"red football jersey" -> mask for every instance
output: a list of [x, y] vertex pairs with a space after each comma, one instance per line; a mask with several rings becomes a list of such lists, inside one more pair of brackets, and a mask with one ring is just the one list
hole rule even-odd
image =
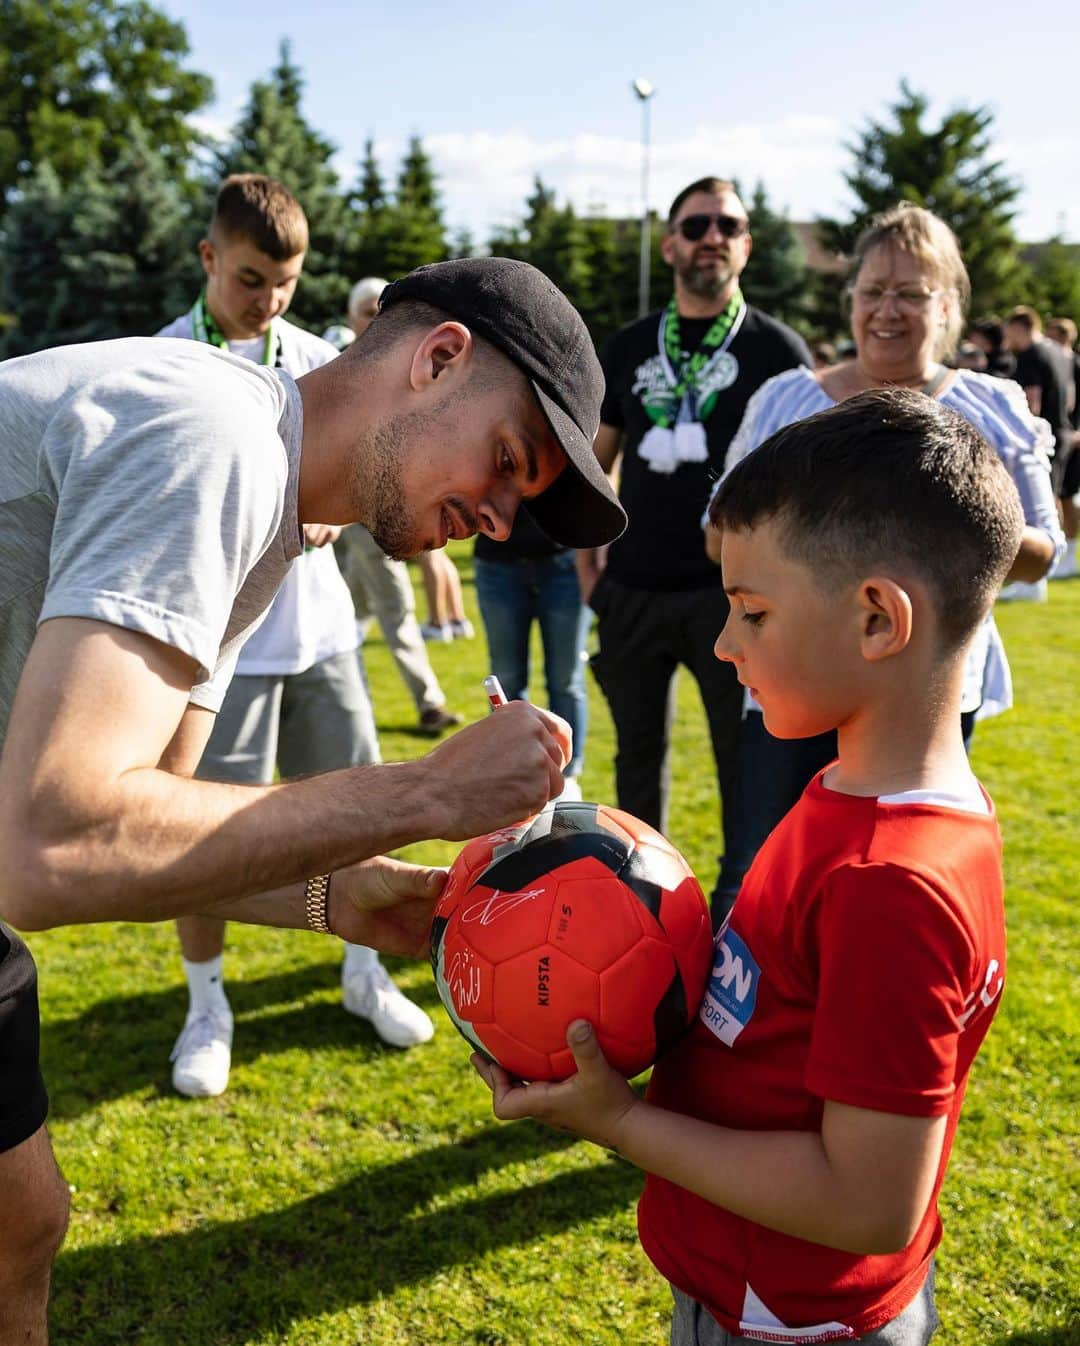
[[898, 1254], [864, 1256], [837, 1251], [764, 1228], [650, 1174], [639, 1208], [639, 1229], [646, 1252], [670, 1282], [705, 1305], [728, 1331], [764, 1341], [831, 1341], [863, 1335], [895, 1317], [918, 1292], [942, 1231], [936, 1205], [971, 1064], [999, 1002], [1005, 974], [1005, 933], [1000, 833], [992, 810], [982, 815], [933, 803], [890, 803], [830, 791], [818, 776], [765, 843], [744, 881], [729, 921], [717, 936], [713, 969], [698, 1021], [684, 1040], [655, 1066], [648, 1096], [652, 1103], [726, 1127], [759, 1130], [820, 1130], [825, 1100], [903, 1115], [949, 1117], [935, 1190], [914, 1241]]

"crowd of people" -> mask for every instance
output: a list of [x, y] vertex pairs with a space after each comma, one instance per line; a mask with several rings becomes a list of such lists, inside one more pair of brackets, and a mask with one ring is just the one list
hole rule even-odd
[[[398, 1049], [429, 1041], [433, 1022], [394, 985], [378, 954], [420, 952], [442, 874], [382, 855], [413, 840], [478, 836], [557, 799], [580, 800], [587, 742], [587, 667], [612, 713], [616, 804], [678, 840], [667, 802], [676, 673], [685, 666], [702, 694], [718, 796], [719, 875], [711, 896], [718, 962], [700, 1022], [639, 1101], [607, 1068], [584, 1024], [570, 1028], [580, 1073], [559, 1087], [526, 1087], [478, 1061], [500, 1117], [537, 1116], [614, 1146], [649, 1173], [641, 1214], [646, 1250], [674, 1286], [674, 1346], [755, 1339], [925, 1342], [933, 1332], [937, 1201], [971, 1061], [997, 1006], [1005, 968], [999, 836], [966, 755], [978, 720], [1012, 704], [1008, 662], [991, 613], [997, 595], [1046, 598], [1048, 580], [1075, 576], [1080, 479], [1080, 365], [1075, 324], [1024, 308], [969, 323], [969, 279], [953, 233], [929, 211], [901, 204], [872, 221], [851, 259], [849, 347], [815, 346], [744, 299], [740, 282], [754, 243], [735, 184], [704, 176], [675, 196], [660, 251], [673, 276], [671, 298], [594, 350], [580, 315], [539, 271], [505, 259], [464, 259], [354, 284], [345, 321], [315, 337], [286, 318], [308, 249], [308, 221], [285, 185], [248, 173], [224, 181], [200, 253], [206, 287], [153, 338], [50, 350], [0, 366], [0, 504], [12, 538], [0, 592], [0, 913], [23, 930], [81, 921], [175, 919], [190, 1004], [173, 1052], [173, 1087], [194, 1098], [227, 1089], [234, 1027], [223, 975], [227, 920], [314, 929], [341, 939], [343, 1007]], [[49, 1269], [66, 1224], [67, 1196], [46, 1136], [33, 959], [6, 924], [0, 934], [0, 1197], [32, 1213], [16, 1233], [0, 1224], [0, 1341], [44, 1342]], [[412, 763], [382, 765], [362, 641], [376, 620], [434, 749]], [[426, 646], [480, 638], [512, 705], [459, 732]], [[473, 631], [447, 540], [472, 537], [480, 634]], [[528, 705], [532, 627], [540, 628], [547, 711]], [[715, 1081], [731, 1068], [769, 1088], [751, 1108]], [[420, 566], [428, 619], [419, 621], [407, 561]], [[960, 847], [971, 855], [966, 873], [941, 861]], [[887, 987], [880, 1015], [864, 1013], [874, 987]], [[754, 995], [730, 993], [735, 961]]]

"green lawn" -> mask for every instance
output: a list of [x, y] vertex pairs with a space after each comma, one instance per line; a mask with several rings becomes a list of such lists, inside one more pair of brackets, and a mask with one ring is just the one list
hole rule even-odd
[[[339, 1006], [337, 948], [315, 935], [233, 927], [227, 965], [237, 1025], [232, 1084], [224, 1098], [193, 1103], [170, 1092], [168, 1054], [187, 1005], [175, 943], [169, 927], [118, 925], [56, 931], [30, 937], [41, 971], [44, 1047], [55, 1149], [74, 1194], [71, 1230], [56, 1267], [52, 1322], [60, 1346], [234, 1346], [276, 1343], [309, 1346], [614, 1343], [666, 1342], [669, 1293], [636, 1244], [634, 1216], [640, 1173], [596, 1148], [531, 1124], [497, 1124], [461, 1041], [440, 1008], [426, 964], [395, 964], [399, 980], [438, 1020], [434, 1042], [404, 1055], [386, 1047]], [[1006, 841], [1011, 963], [1005, 999], [975, 1070], [942, 1204], [947, 1234], [937, 1262], [942, 1346], [1080, 1344], [1080, 1258], [1077, 1251], [1077, 926], [1071, 906], [1080, 892], [1080, 757], [1075, 726], [1080, 685], [1080, 581], [1053, 586], [1049, 606], [1009, 606], [998, 613], [1015, 674], [1018, 710], [978, 728], [974, 763], [998, 804]], [[716, 804], [703, 718], [688, 678], [681, 687], [670, 832], [709, 890], [716, 868]], [[365, 650], [386, 758], [413, 757], [427, 746], [411, 732], [415, 716], [376, 632]], [[483, 715], [484, 643], [478, 638], [431, 651], [453, 705], [470, 716]], [[586, 797], [613, 801], [612, 731], [601, 697], [591, 688], [593, 713], [585, 777]], [[455, 848], [436, 844], [414, 848], [417, 859], [447, 863]], [[475, 608], [467, 549], [457, 549], [469, 603]]]

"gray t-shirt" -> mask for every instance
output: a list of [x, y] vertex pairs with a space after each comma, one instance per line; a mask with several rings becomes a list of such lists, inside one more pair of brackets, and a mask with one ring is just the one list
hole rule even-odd
[[303, 406], [292, 378], [205, 345], [150, 337], [56, 348], [0, 364], [0, 747], [4, 738], [17, 682], [39, 623], [55, 616], [89, 618], [143, 632], [192, 656], [200, 666], [191, 701], [217, 711], [243, 638], [269, 605], [292, 559], [304, 549], [296, 512]]

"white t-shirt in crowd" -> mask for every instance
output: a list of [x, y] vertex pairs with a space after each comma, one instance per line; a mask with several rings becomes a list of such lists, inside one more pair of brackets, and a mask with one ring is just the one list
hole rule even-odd
[[[262, 624], [247, 640], [239, 656], [236, 674], [285, 676], [299, 673], [328, 658], [356, 648], [355, 610], [348, 587], [340, 573], [332, 545], [306, 550], [294, 563]], [[329, 343], [279, 317], [273, 321], [271, 344], [278, 352], [278, 366], [295, 378], [338, 357], [339, 352]], [[230, 353], [260, 363], [266, 348], [265, 335], [250, 340], [229, 342]], [[186, 312], [162, 329], [157, 336], [194, 339], [191, 315]]]
[[142, 632], [193, 657], [202, 682], [192, 690], [191, 701], [217, 711], [244, 638], [267, 607], [303, 544], [296, 514], [303, 406], [292, 378], [198, 343], [134, 338], [56, 348], [0, 363], [0, 743], [6, 727], [15, 688], [39, 622], [58, 617], [88, 618]]

